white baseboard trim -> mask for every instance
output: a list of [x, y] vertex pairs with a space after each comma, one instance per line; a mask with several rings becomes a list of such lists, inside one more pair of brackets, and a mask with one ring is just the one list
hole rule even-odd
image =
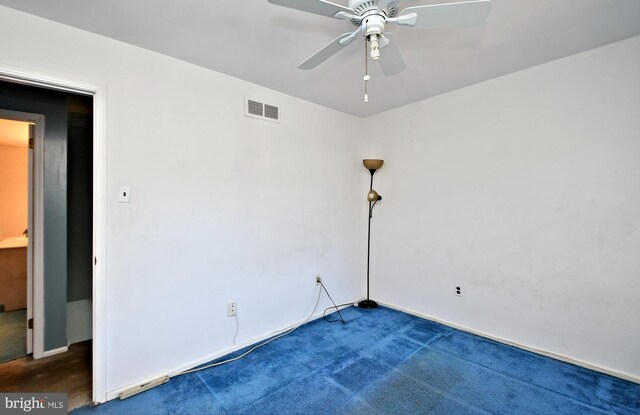
[[[576, 359], [544, 350], [531, 347], [514, 342], [497, 336], [444, 320], [439, 319], [411, 309], [394, 305], [389, 303], [378, 301], [379, 304], [387, 307], [413, 315], [489, 339], [558, 360], [569, 363], [636, 383], [640, 383], [640, 378], [630, 374], [592, 364]], [[236, 345], [226, 348], [210, 354], [172, 370], [168, 373], [159, 374], [139, 381], [113, 391], [107, 393], [106, 398], [107, 401], [118, 398], [121, 393], [130, 389], [149, 382], [166, 375], [173, 377], [178, 375], [183, 372], [231, 353], [256, 343], [263, 341], [284, 331], [286, 328], [277, 330], [254, 337]], [[317, 311], [309, 321], [310, 322], [322, 317], [322, 313]], [[353, 302], [355, 306], [361, 300]], [[327, 314], [335, 313], [334, 309]]]
[[[296, 325], [294, 324], [281, 329], [272, 331], [252, 338], [230, 347], [226, 348], [205, 356], [175, 369], [167, 373], [158, 374], [154, 376], [137, 382], [107, 393], [107, 401], [118, 398], [121, 393], [144, 384], [151, 382], [156, 379], [168, 375], [170, 378], [178, 375], [183, 372], [231, 353], [256, 343], [260, 342], [277, 335]], [[313, 321], [323, 316], [323, 312], [316, 312], [307, 322]], [[358, 302], [354, 300], [354, 305]], [[326, 314], [330, 315], [331, 313]]]
[[561, 361], [589, 369], [625, 380], [640, 384], [640, 377], [624, 372], [597, 365], [554, 352], [529, 346], [498, 336], [455, 323], [437, 318], [411, 309], [379, 301], [379, 304], [390, 308], [410, 314], [451, 327], [463, 331], [496, 341], [507, 345], [512, 346]]
[[42, 356], [43, 358], [56, 355], [59, 354], [64, 353], [68, 351], [68, 347], [66, 346], [64, 347], [63, 347], [46, 351], [43, 352]]

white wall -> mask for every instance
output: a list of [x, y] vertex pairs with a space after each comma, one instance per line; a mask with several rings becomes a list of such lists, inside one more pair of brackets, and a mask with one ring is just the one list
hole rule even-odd
[[[362, 291], [363, 229], [359, 217], [362, 197], [360, 156], [359, 119], [161, 55], [5, 8], [0, 6], [0, 63], [56, 76], [106, 85], [108, 92], [108, 150], [107, 343], [107, 392], [164, 374], [232, 346], [236, 322], [227, 316], [227, 302], [237, 300], [240, 325], [239, 344], [301, 320], [311, 312], [317, 292], [314, 275], [319, 272], [337, 302], [359, 300]], [[244, 95], [281, 106], [282, 122], [278, 124], [244, 117]], [[131, 186], [131, 204], [117, 204], [118, 185]]]
[[[640, 378], [640, 172], [640, 37], [634, 38], [400, 108], [368, 119], [368, 152], [385, 158], [385, 165], [376, 175], [376, 188], [384, 197], [374, 216], [372, 259], [372, 296], [379, 300], [532, 347], [539, 348]], [[463, 297], [454, 296], [454, 286], [462, 285]]]

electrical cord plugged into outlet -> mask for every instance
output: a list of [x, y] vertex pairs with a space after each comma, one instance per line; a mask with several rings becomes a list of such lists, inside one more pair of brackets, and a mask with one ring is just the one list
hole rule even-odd
[[[329, 309], [335, 308], [337, 312], [339, 315], [340, 319], [335, 321], [342, 321], [343, 324], [346, 325], [346, 323], [343, 318], [339, 308], [333, 300], [328, 291], [322, 282], [320, 280], [320, 284], [333, 304], [333, 307], [329, 307]], [[323, 318], [325, 317], [326, 309], [324, 314], [323, 312]]]
[[236, 341], [239, 331], [239, 322], [237, 314], [235, 315], [236, 327], [235, 333], [233, 339], [233, 343], [234, 347], [236, 345]]
[[[320, 287], [316, 301], [312, 311], [306, 319], [301, 322], [283, 330], [281, 333], [255, 346], [238, 356], [233, 358], [184, 371], [174, 376], [174, 377], [207, 369], [213, 367], [236, 361], [246, 356], [256, 350], [270, 343], [291, 333], [311, 320], [320, 302], [322, 291], [324, 290], [331, 301], [334, 305], [333, 307], [329, 307], [323, 314], [324, 319], [327, 310], [335, 308], [340, 315], [340, 319], [336, 319], [335, 321], [341, 321], [346, 324], [340, 313], [339, 307], [346, 305], [354, 305], [351, 303], [343, 304], [339, 306], [335, 304], [328, 291], [322, 282], [320, 275], [316, 275], [316, 282]], [[234, 344], [235, 342], [235, 336], [234, 338]]]

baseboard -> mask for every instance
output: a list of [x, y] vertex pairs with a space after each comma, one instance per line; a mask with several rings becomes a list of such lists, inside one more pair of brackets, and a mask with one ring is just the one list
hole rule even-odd
[[64, 347], [63, 347], [46, 351], [43, 352], [42, 356], [43, 358], [56, 355], [59, 354], [64, 353], [68, 351], [68, 347], [66, 346]]
[[[218, 351], [203, 357], [165, 373], [158, 374], [154, 376], [137, 382], [107, 393], [106, 399], [108, 401], [119, 397], [120, 393], [127, 391], [140, 385], [148, 383], [167, 374], [170, 378], [178, 375], [183, 372], [231, 353], [246, 347], [263, 341], [285, 331], [295, 325], [295, 324], [276, 330], [257, 336], [230, 347]], [[307, 322], [313, 321], [323, 316], [323, 312], [316, 312]]]
[[[379, 304], [390, 308], [410, 314], [454, 328], [460, 330], [528, 351], [546, 356], [555, 359], [636, 383], [640, 383], [640, 378], [636, 376], [623, 372], [603, 367], [566, 356], [520, 344], [510, 340], [455, 323], [433, 317], [408, 308], [398, 306], [388, 303], [378, 301]], [[254, 337], [236, 345], [226, 348], [210, 354], [174, 369], [167, 373], [162, 373], [139, 381], [113, 391], [107, 393], [106, 400], [108, 401], [119, 397], [120, 393], [135, 387], [152, 381], [162, 376], [174, 377], [185, 371], [214, 360], [256, 343], [263, 341], [284, 331], [287, 327]], [[308, 320], [310, 322], [322, 317], [322, 312], [317, 312]], [[334, 309], [327, 314], [335, 313]], [[354, 301], [354, 306], [359, 301]], [[45, 352], [50, 353], [55, 351]]]
[[379, 301], [378, 304], [400, 311], [448, 326], [463, 331], [486, 338], [511, 346], [558, 360], [564, 362], [572, 364], [625, 380], [640, 384], [640, 377], [620, 371], [604, 367], [550, 351], [529, 346], [498, 336], [455, 323], [437, 318], [411, 309]]

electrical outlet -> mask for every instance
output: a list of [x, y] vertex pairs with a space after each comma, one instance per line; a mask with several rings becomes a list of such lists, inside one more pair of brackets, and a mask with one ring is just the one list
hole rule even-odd
[[232, 317], [237, 315], [237, 302], [230, 302], [228, 305], [228, 317]]
[[455, 295], [461, 297], [462, 297], [462, 290], [461, 286], [456, 286], [455, 289]]
[[320, 285], [322, 282], [322, 280], [320, 274], [318, 274], [314, 277], [316, 278], [316, 285]]

